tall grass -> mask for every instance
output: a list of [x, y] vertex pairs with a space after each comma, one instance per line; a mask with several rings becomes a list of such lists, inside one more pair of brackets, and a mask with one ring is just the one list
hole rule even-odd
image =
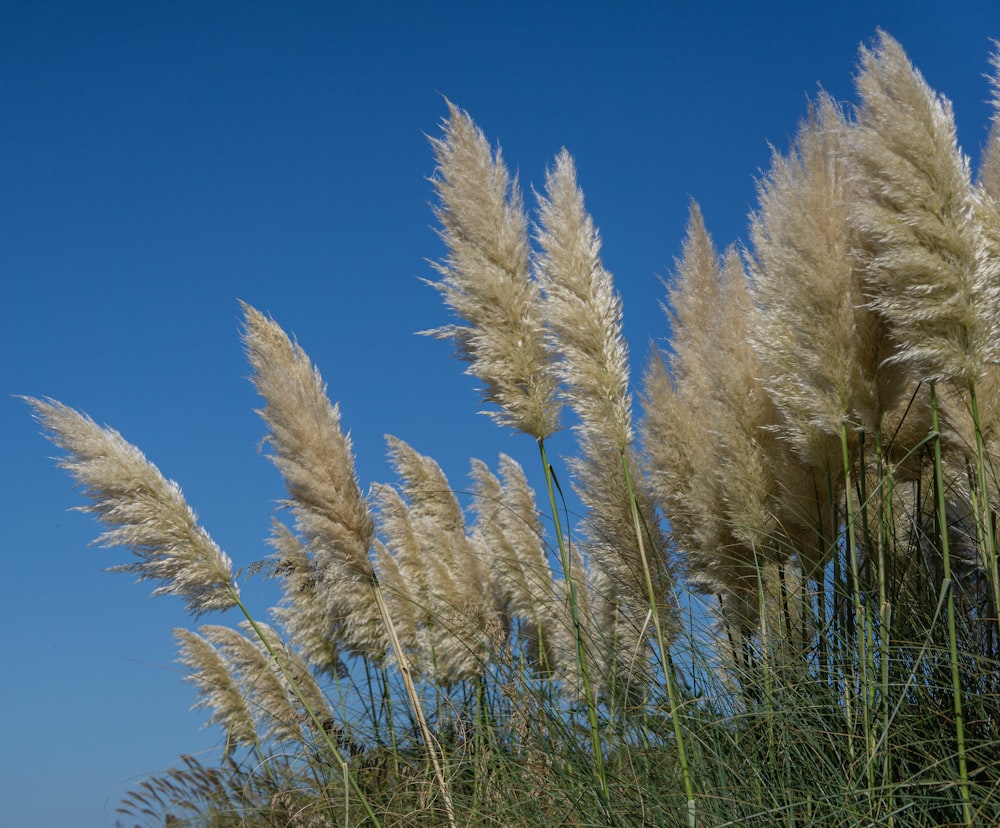
[[[216, 826], [425, 825], [715, 826], [992, 825], [1000, 823], [1000, 583], [996, 545], [1000, 299], [1000, 114], [977, 181], [957, 143], [949, 103], [928, 87], [896, 41], [882, 32], [858, 62], [858, 103], [850, 110], [821, 94], [789, 147], [762, 177], [747, 247], [717, 251], [696, 205], [668, 288], [669, 350], [653, 354], [641, 385], [642, 418], [636, 423], [621, 307], [568, 153], [560, 153], [548, 174], [532, 228], [516, 181], [468, 115], [453, 104], [435, 140], [437, 215], [448, 254], [438, 264], [438, 288], [457, 321], [429, 332], [450, 342], [481, 383], [487, 414], [537, 443], [540, 464], [534, 471], [501, 456], [497, 472], [473, 460], [471, 506], [465, 510], [437, 462], [394, 437], [388, 451], [399, 481], [361, 492], [350, 443], [317, 369], [277, 323], [245, 304], [245, 341], [273, 459], [286, 483], [292, 524], [275, 521], [270, 571], [284, 586], [272, 627], [255, 618], [240, 598], [229, 559], [198, 523], [179, 490], [119, 434], [56, 402], [28, 399], [105, 528], [104, 543], [131, 549], [136, 560], [119, 567], [183, 599], [194, 616], [236, 607], [245, 617], [239, 629], [214, 624], [177, 632], [180, 660], [225, 744], [217, 768], [193, 761], [141, 783], [121, 804], [122, 823]], [[577, 454], [557, 469], [546, 444], [564, 417], [573, 428]]]

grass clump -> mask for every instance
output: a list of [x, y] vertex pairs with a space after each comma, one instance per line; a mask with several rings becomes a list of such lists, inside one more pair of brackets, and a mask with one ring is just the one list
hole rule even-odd
[[[119, 435], [55, 401], [28, 399], [105, 528], [104, 542], [130, 548], [137, 560], [119, 567], [182, 599], [194, 615], [237, 608], [242, 624], [176, 631], [182, 664], [225, 741], [221, 763], [209, 769], [193, 760], [142, 783], [120, 806], [127, 824], [298, 826], [696, 826], [993, 825], [1000, 822], [1000, 583], [996, 545], [1000, 295], [1000, 115], [976, 179], [957, 142], [949, 103], [928, 88], [897, 42], [883, 32], [861, 54], [853, 109], [819, 95], [787, 154], [777, 152], [760, 185], [747, 249], [716, 250], [696, 204], [667, 292], [670, 349], [653, 354], [641, 386], [642, 416], [636, 420], [621, 305], [567, 152], [560, 153], [546, 178], [533, 232], [517, 183], [467, 113], [452, 105], [436, 140], [439, 231], [448, 249], [435, 283], [457, 321], [428, 333], [451, 342], [482, 385], [487, 414], [538, 443], [540, 497], [522, 466], [502, 455], [497, 470], [473, 460], [471, 508], [464, 509], [437, 462], [392, 436], [388, 454], [399, 481], [362, 493], [340, 411], [308, 356], [273, 320], [246, 304], [244, 337], [273, 461], [285, 480], [292, 522], [274, 522], [272, 569], [285, 593], [269, 627], [242, 603], [229, 560], [198, 523], [180, 490]], [[546, 443], [566, 417], [578, 446], [563, 472], [551, 464]], [[578, 528], [568, 526], [561, 480], [570, 481], [583, 511]]]

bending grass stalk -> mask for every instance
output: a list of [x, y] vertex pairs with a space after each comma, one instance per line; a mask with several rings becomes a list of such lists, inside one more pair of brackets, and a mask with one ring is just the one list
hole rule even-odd
[[386, 727], [388, 731], [394, 771], [398, 774], [399, 768], [399, 755], [394, 710], [390, 685], [387, 670], [384, 665], [381, 669], [381, 689], [383, 701], [383, 707], [386, 713], [387, 719]]
[[371, 586], [372, 592], [393, 648], [397, 656], [397, 666], [402, 677], [408, 698], [430, 758], [435, 778], [443, 797], [449, 824], [452, 828], [457, 828], [453, 803], [442, 769], [437, 743], [430, 731], [413, 680], [408, 658], [400, 642], [379, 584], [373, 572]]
[[[303, 694], [299, 685], [289, 673], [259, 626], [231, 584], [226, 584], [226, 588], [235, 604], [243, 614], [290, 686], [312, 722], [325, 741], [351, 788], [360, 799], [367, 814], [377, 828], [381, 828], [381, 822], [374, 812], [367, 798], [358, 784], [353, 772], [316, 713]], [[345, 799], [345, 821], [349, 816], [347, 799]]]
[[865, 761], [869, 799], [874, 796], [875, 786], [870, 694], [873, 689], [872, 678], [875, 669], [871, 659], [871, 619], [867, 604], [861, 600], [860, 567], [858, 554], [855, 521], [857, 517], [853, 500], [851, 467], [846, 422], [841, 422], [841, 439], [842, 455], [845, 478], [845, 506], [849, 561], [855, 619], [854, 635], [858, 662], [860, 667], [860, 687], [861, 711], [866, 754]]
[[938, 528], [943, 561], [943, 589], [947, 590], [946, 617], [947, 618], [953, 701], [953, 709], [955, 717], [956, 743], [960, 777], [959, 784], [962, 801], [963, 820], [967, 826], [972, 824], [972, 814], [965, 744], [964, 725], [958, 657], [954, 595], [954, 587], [952, 579], [946, 507], [944, 490], [943, 469], [936, 389], [936, 381], [929, 382], [933, 437], [932, 444], [938, 516]]
[[[890, 733], [890, 687], [891, 607], [888, 597], [888, 586], [886, 578], [887, 559], [885, 554], [891, 539], [887, 535], [892, 522], [893, 471], [887, 467], [883, 450], [881, 428], [876, 428], [875, 435], [876, 493], [876, 522], [878, 529], [877, 546], [879, 605], [879, 643], [883, 739], [886, 747], [882, 752], [882, 788], [887, 791], [888, 811], [887, 821], [889, 828], [894, 828], [894, 790], [890, 783], [892, 751], [888, 741]], [[879, 752], [875, 746], [875, 756]]]
[[976, 456], [978, 495], [972, 498], [973, 507], [976, 511], [975, 518], [983, 563], [992, 592], [993, 611], [998, 634], [998, 641], [1000, 641], [1000, 571], [998, 571], [998, 561], [993, 516], [986, 476], [987, 463], [975, 387], [971, 386], [969, 390], [976, 445]]
[[755, 565], [758, 607], [760, 620], [761, 650], [761, 667], [764, 677], [764, 698], [767, 726], [767, 753], [771, 774], [777, 779], [780, 772], [778, 766], [778, 752], [775, 748], [775, 723], [776, 711], [774, 691], [775, 683], [775, 669], [774, 652], [770, 643], [770, 623], [767, 618], [762, 563], [757, 555], [757, 547], [753, 547]]
[[579, 666], [587, 703], [588, 719], [592, 748], [595, 760], [595, 771], [599, 781], [602, 806], [606, 809], [610, 807], [610, 792], [604, 763], [597, 711], [597, 704], [590, 679], [587, 659], [579, 617], [576, 584], [572, 571], [570, 558], [561, 527], [555, 493], [555, 484], [553, 470], [548, 461], [543, 439], [539, 438], [537, 442], [545, 475], [546, 483], [563, 572], [568, 588], [571, 618], [574, 634], [577, 662]]
[[679, 719], [678, 690], [674, 665], [665, 644], [651, 572], [645, 548], [644, 537], [645, 532], [642, 522], [626, 456], [622, 451], [621, 457], [643, 572], [649, 605], [659, 650], [663, 659], [671, 716], [687, 803], [688, 824], [690, 828], [696, 828], [697, 824], [696, 800], [685, 747], [684, 736]]
[[[868, 572], [864, 585], [865, 613], [864, 640], [867, 657], [865, 685], [867, 718], [868, 724], [866, 770], [869, 782], [869, 796], [874, 796], [875, 786], [875, 765], [877, 757], [874, 746], [876, 739], [875, 733], [877, 712], [876, 707], [884, 671], [886, 650], [881, 622], [884, 592], [879, 592], [879, 624], [877, 633], [872, 603], [871, 561], [869, 559]], [[870, 550], [873, 546], [869, 513], [872, 495], [868, 492], [865, 449], [865, 431], [858, 428], [858, 484], [859, 496], [858, 511], [860, 516], [862, 537], [866, 548]], [[876, 539], [876, 565], [878, 569], [879, 584], [882, 584], [882, 571], [883, 563], [881, 546]], [[880, 664], [876, 666], [876, 639], [877, 635]]]

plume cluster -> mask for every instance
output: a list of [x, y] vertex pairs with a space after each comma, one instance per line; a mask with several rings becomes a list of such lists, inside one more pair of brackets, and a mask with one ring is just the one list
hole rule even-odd
[[[677, 580], [718, 600], [721, 659], [733, 675], [776, 653], [822, 669], [856, 644], [857, 664], [822, 677], [845, 710], [875, 702], [875, 694], [853, 693], [878, 659], [888, 694], [887, 651], [936, 623], [943, 598], [975, 627], [984, 653], [1000, 653], [1000, 579], [996, 550], [1000, 414], [1000, 58], [993, 58], [994, 121], [977, 177], [959, 147], [950, 104], [931, 90], [895, 40], [883, 33], [861, 52], [853, 110], [820, 93], [785, 153], [776, 149], [760, 180], [747, 243], [718, 250], [694, 202], [681, 252], [666, 282], [670, 343], [652, 354], [639, 391], [643, 417], [636, 424], [621, 298], [601, 258], [601, 241], [565, 149], [548, 169], [531, 226], [516, 180], [467, 113], [449, 103], [441, 137], [432, 139], [440, 235], [447, 249], [433, 283], [458, 321], [427, 333], [450, 341], [480, 383], [489, 417], [536, 440], [551, 511], [546, 522], [523, 466], [502, 454], [495, 470], [473, 459], [468, 503], [464, 503], [438, 463], [395, 436], [386, 437], [394, 480], [363, 493], [340, 410], [306, 352], [273, 320], [246, 303], [243, 339], [262, 406], [269, 456], [285, 481], [288, 522], [275, 519], [271, 543], [283, 593], [272, 627], [253, 620], [241, 602], [230, 561], [200, 525], [177, 486], [116, 432], [55, 401], [27, 399], [104, 528], [100, 543], [129, 548], [136, 560], [113, 568], [156, 583], [155, 594], [176, 594], [193, 615], [237, 606], [248, 618], [239, 628], [212, 625], [176, 632], [181, 661], [196, 689], [196, 702], [226, 734], [226, 755], [245, 747], [274, 769], [267, 744], [327, 742], [348, 785], [353, 742], [339, 731], [328, 693], [364, 676], [391, 720], [395, 676], [403, 677], [414, 732], [430, 756], [451, 824], [455, 816], [417, 682], [437, 693], [437, 731], [447, 731], [450, 706], [485, 697], [489, 677], [519, 671], [518, 681], [556, 699], [556, 718], [586, 710], [601, 783], [600, 717], [628, 719], [658, 683], [668, 689], [674, 741], [682, 739], [672, 648], [680, 630]], [[566, 464], [583, 513], [579, 528], [562, 526], [558, 482], [545, 450], [566, 416], [576, 448]], [[475, 732], [488, 717], [460, 724]]]
[[[969, 396], [977, 387], [992, 395], [1000, 308], [998, 298], [995, 199], [988, 192], [995, 162], [987, 151], [979, 185], [972, 184], [968, 161], [958, 147], [950, 104], [931, 90], [892, 37], [880, 32], [873, 49], [862, 48], [857, 83], [860, 104], [850, 114], [823, 92], [812, 106], [787, 155], [777, 151], [759, 184], [744, 273], [736, 252], [718, 256], [696, 207], [669, 290], [670, 351], [654, 358], [646, 376], [643, 432], [653, 485], [690, 582], [720, 598], [745, 628], [752, 629], [766, 607], [765, 564], [796, 566], [822, 592], [825, 568], [872, 509], [909, 515], [920, 500], [892, 502], [912, 485], [925, 492], [933, 485], [920, 450], [932, 433], [927, 381], [949, 383], [941, 407], [948, 459], [948, 498], [954, 509], [972, 513], [966, 468], [976, 461], [976, 434], [990, 433], [990, 414], [974, 424]], [[881, 541], [861, 554], [874, 556], [889, 547]]]
[[[443, 137], [432, 142], [440, 165], [435, 181], [441, 203], [437, 209], [449, 255], [437, 266], [443, 278], [435, 285], [464, 324], [432, 332], [456, 340], [459, 356], [471, 363], [470, 372], [488, 381], [487, 399], [502, 408], [495, 418], [543, 441], [555, 430], [561, 402], [573, 412], [579, 453], [570, 462], [575, 489], [587, 511], [583, 523], [583, 555], [561, 553], [563, 576], [572, 582], [566, 593], [575, 616], [585, 600], [576, 593], [601, 586], [604, 594], [591, 596], [606, 612], [604, 631], [630, 629], [625, 639], [611, 634], [593, 654], [606, 674], [624, 657], [626, 672], [632, 672], [635, 653], [645, 656], [646, 616], [650, 598], [669, 612], [669, 564], [642, 458], [635, 443], [627, 347], [622, 331], [622, 303], [600, 258], [601, 240], [586, 209], [571, 156], [563, 149], [546, 176], [545, 193], [538, 198], [535, 256], [531, 257], [521, 199], [498, 155], [492, 156], [485, 138], [465, 112], [451, 106]], [[524, 418], [524, 400], [489, 389], [517, 388], [525, 393], [545, 389], [544, 417]], [[567, 569], [574, 556], [582, 562], [578, 580]]]

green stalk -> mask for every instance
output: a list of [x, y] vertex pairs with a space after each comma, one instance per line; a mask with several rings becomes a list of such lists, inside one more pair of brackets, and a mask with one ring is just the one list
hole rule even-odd
[[381, 680], [383, 700], [385, 706], [389, 736], [392, 753], [394, 769], [398, 773], [399, 752], [395, 727], [395, 719], [388, 673], [384, 665], [381, 669]]
[[764, 703], [767, 727], [767, 754], [771, 777], [777, 779], [780, 772], [777, 765], [780, 758], [776, 749], [775, 722], [776, 713], [774, 691], [776, 662], [770, 640], [770, 625], [767, 618], [765, 588], [762, 566], [754, 548], [758, 606], [761, 636], [761, 663], [764, 679]]
[[438, 745], [430, 731], [413, 680], [408, 657], [398, 637], [378, 581], [373, 573], [371, 583], [371, 589], [397, 659], [397, 666], [402, 677], [408, 698], [431, 761], [436, 782], [442, 794], [450, 828], [458, 828], [450, 792], [444, 776], [438, 750]]
[[641, 559], [647, 595], [658, 646], [663, 659], [671, 716], [686, 797], [689, 828], [696, 828], [697, 823], [696, 802], [692, 780], [688, 763], [683, 731], [680, 725], [678, 697], [679, 693], [673, 662], [665, 643], [651, 571], [643, 542], [644, 532], [628, 464], [626, 454], [622, 452], [621, 457], [635, 530]]
[[588, 719], [592, 748], [595, 760], [595, 771], [599, 782], [602, 804], [606, 810], [610, 804], [610, 794], [604, 762], [600, 734], [596, 700], [589, 677], [588, 662], [579, 619], [577, 590], [568, 549], [563, 535], [555, 493], [555, 485], [552, 467], [548, 461], [543, 438], [538, 438], [537, 442], [544, 471], [563, 573], [568, 586], [571, 620], [573, 627], [577, 660], [580, 669], [587, 703]]
[[847, 736], [849, 754], [853, 762], [855, 756], [854, 731], [854, 707], [853, 694], [855, 674], [853, 668], [854, 659], [848, 659], [847, 653], [851, 632], [846, 613], [847, 576], [844, 574], [840, 551], [834, 553], [833, 568], [833, 600], [832, 615], [834, 626], [834, 647], [836, 658], [835, 671], [832, 677], [836, 687], [841, 687], [844, 706], [845, 729]]
[[970, 400], [976, 443], [976, 465], [977, 469], [978, 497], [973, 496], [973, 503], [977, 513], [975, 517], [983, 562], [992, 591], [993, 610], [998, 633], [998, 640], [1000, 640], [1000, 573], [998, 565], [996, 541], [992, 511], [986, 475], [987, 464], [975, 386], [970, 389]]
[[873, 667], [871, 663], [871, 620], [867, 605], [861, 601], [860, 567], [855, 528], [856, 515], [853, 502], [852, 479], [846, 423], [841, 422], [842, 459], [845, 477], [846, 521], [850, 571], [855, 618], [854, 638], [861, 677], [860, 693], [862, 722], [866, 753], [865, 762], [869, 799], [873, 796], [875, 785], [872, 750], [871, 703], [870, 697]]
[[880, 661], [883, 740], [882, 788], [888, 792], [888, 827], [894, 828], [894, 794], [890, 784], [892, 751], [889, 740], [891, 720], [889, 686], [891, 627], [891, 609], [888, 599], [886, 549], [889, 543], [888, 534], [892, 525], [893, 470], [885, 465], [881, 437], [881, 428], [875, 431], [876, 487], [876, 516], [878, 531], [877, 543], [879, 606], [879, 649]]
[[936, 382], [932, 379], [929, 385], [932, 417], [934, 473], [938, 515], [938, 520], [943, 562], [943, 587], [947, 592], [946, 614], [948, 627], [949, 650], [956, 734], [956, 744], [958, 757], [960, 780], [959, 784], [962, 801], [963, 818], [966, 825], [972, 825], [972, 815], [965, 743], [960, 674], [959, 670], [954, 597], [948, 536], [946, 507], [944, 491], [943, 470], [936, 389]]
[[[232, 584], [226, 584], [226, 588], [235, 605], [239, 608], [288, 683], [315, 727], [330, 749], [331, 755], [337, 761], [343, 775], [354, 792], [359, 797], [368, 816], [377, 828], [381, 828], [381, 822], [375, 814], [366, 796], [359, 786], [352, 770], [316, 713], [304, 696], [297, 682], [289, 673], [268, 640], [263, 631], [250, 613]], [[347, 802], [345, 798], [345, 819], [347, 816]]]

